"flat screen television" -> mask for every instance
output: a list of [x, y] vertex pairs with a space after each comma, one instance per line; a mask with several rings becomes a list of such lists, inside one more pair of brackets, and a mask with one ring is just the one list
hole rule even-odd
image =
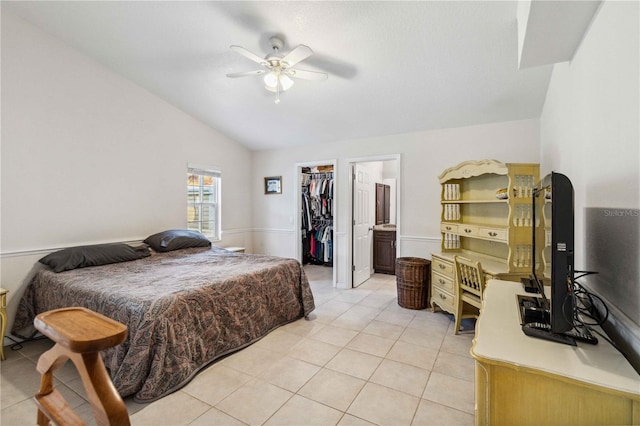
[[[533, 191], [532, 202], [532, 252], [536, 258], [532, 265], [532, 275], [539, 292], [549, 310], [550, 331], [554, 333], [565, 333], [571, 331], [574, 327], [573, 317], [574, 313], [573, 283], [574, 275], [574, 192], [572, 182], [563, 174], [552, 172], [543, 178], [536, 186]], [[543, 284], [550, 281], [550, 301], [545, 295]]]

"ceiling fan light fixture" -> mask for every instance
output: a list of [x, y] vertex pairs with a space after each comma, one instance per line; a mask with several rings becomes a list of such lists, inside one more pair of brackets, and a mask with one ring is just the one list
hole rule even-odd
[[285, 54], [278, 53], [284, 44], [281, 38], [275, 36], [269, 39], [273, 50], [272, 54], [268, 55], [263, 59], [257, 55], [240, 46], [232, 45], [231, 49], [251, 60], [261, 65], [264, 69], [245, 72], [227, 74], [227, 77], [233, 78], [254, 75], [263, 75], [263, 80], [265, 85], [265, 89], [276, 94], [275, 102], [277, 105], [280, 101], [279, 94], [289, 89], [294, 85], [294, 81], [291, 77], [309, 80], [324, 80], [328, 77], [326, 73], [294, 69], [293, 67], [314, 53], [307, 45], [298, 45], [297, 47]]
[[276, 72], [272, 71], [264, 75], [263, 79], [266, 87], [267, 89], [271, 89], [275, 90], [277, 86], [278, 82], [278, 76]]
[[289, 89], [294, 85], [294, 81], [291, 78], [284, 74], [281, 74], [280, 77], [281, 90], [285, 91]]
[[264, 76], [265, 88], [270, 91], [274, 92], [277, 90], [278, 82], [279, 80], [281, 91], [286, 91], [294, 85], [294, 81], [286, 75], [276, 71], [271, 71]]

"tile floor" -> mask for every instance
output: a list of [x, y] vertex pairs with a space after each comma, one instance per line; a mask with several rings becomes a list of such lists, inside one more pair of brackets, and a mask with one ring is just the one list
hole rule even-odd
[[[465, 324], [468, 331], [454, 336], [452, 316], [427, 310], [415, 311], [397, 306], [395, 277], [377, 274], [354, 290], [341, 290], [331, 287], [331, 268], [319, 266], [305, 266], [314, 293], [316, 308], [308, 320], [302, 319], [279, 328], [258, 342], [210, 366], [184, 388], [154, 403], [138, 404], [127, 398], [126, 402], [133, 425], [431, 425], [472, 425], [474, 421], [474, 360], [469, 356], [474, 324]], [[0, 364], [1, 426], [35, 424], [36, 409], [31, 399], [39, 387], [39, 376], [34, 366], [40, 354], [52, 346], [48, 339], [27, 343], [18, 352], [5, 347], [8, 359]], [[79, 378], [70, 362], [56, 373], [56, 385], [73, 408], [90, 424], [95, 424]]]

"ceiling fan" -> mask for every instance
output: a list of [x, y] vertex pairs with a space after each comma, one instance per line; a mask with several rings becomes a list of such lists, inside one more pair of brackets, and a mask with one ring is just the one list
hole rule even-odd
[[261, 65], [264, 69], [228, 74], [227, 77], [233, 78], [258, 75], [264, 75], [263, 79], [265, 84], [266, 89], [276, 94], [275, 103], [280, 103], [280, 92], [288, 90], [295, 83], [290, 77], [308, 80], [324, 80], [328, 78], [328, 73], [296, 69], [292, 68], [297, 64], [312, 55], [313, 51], [307, 45], [300, 45], [289, 52], [285, 54], [279, 53], [284, 44], [281, 38], [274, 36], [269, 39], [273, 52], [262, 58], [242, 47], [234, 45], [230, 46], [232, 50]]

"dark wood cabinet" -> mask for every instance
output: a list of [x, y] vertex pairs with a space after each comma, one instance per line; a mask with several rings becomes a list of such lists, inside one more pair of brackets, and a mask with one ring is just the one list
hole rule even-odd
[[376, 225], [382, 224], [386, 224], [390, 223], [390, 186], [378, 183], [376, 183]]
[[389, 224], [390, 222], [390, 198], [391, 194], [389, 185], [384, 185], [384, 199], [383, 203], [384, 207], [384, 224]]
[[395, 275], [396, 249], [396, 231], [388, 231], [374, 230], [373, 235], [374, 271], [377, 273], [381, 273]]

